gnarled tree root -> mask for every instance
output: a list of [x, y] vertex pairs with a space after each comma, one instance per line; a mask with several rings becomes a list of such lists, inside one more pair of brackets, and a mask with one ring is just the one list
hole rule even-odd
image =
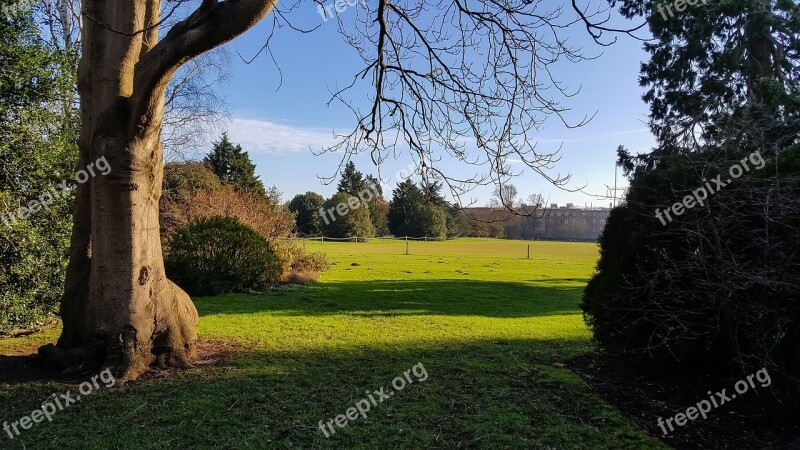
[[48, 344], [39, 349], [40, 359], [46, 368], [64, 373], [73, 373], [98, 370], [110, 367], [119, 382], [133, 381], [151, 368], [190, 367], [197, 354], [197, 338], [195, 328], [198, 321], [197, 311], [188, 295], [170, 281], [165, 280], [160, 284], [164, 289], [156, 290], [150, 297], [150, 302], [140, 311], [126, 312], [124, 318], [119, 312], [105, 308], [100, 311], [86, 311], [90, 314], [100, 314], [113, 315], [109, 320], [87, 320], [83, 324], [114, 323], [114, 332], [94, 329], [91, 325], [79, 332], [66, 326], [58, 345]]

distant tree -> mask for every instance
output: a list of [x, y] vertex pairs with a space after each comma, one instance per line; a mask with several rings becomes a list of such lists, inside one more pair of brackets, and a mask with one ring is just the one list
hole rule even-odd
[[514, 185], [510, 184], [502, 184], [494, 190], [493, 196], [490, 202], [490, 206], [497, 207], [514, 208], [518, 206], [519, 202], [517, 199], [518, 191]]
[[447, 215], [442, 208], [430, 203], [424, 203], [414, 208], [410, 220], [410, 236], [422, 237], [443, 238], [447, 237]]
[[542, 195], [538, 194], [530, 194], [526, 199], [527, 205], [532, 206], [544, 205], [545, 201], [545, 199]]
[[426, 183], [424, 182], [420, 184], [420, 190], [422, 193], [424, 202], [433, 204], [438, 207], [445, 208], [450, 206], [442, 194], [443, 186], [441, 182], [435, 181]]
[[365, 178], [365, 187], [372, 191], [373, 197], [369, 203], [369, 208], [372, 222], [375, 229], [376, 235], [381, 236], [389, 234], [388, 221], [388, 214], [389, 206], [388, 202], [383, 196], [383, 190], [379, 179], [370, 175]]
[[338, 186], [338, 192], [346, 193], [353, 196], [357, 196], [367, 188], [367, 185], [363, 175], [360, 171], [356, 170], [355, 165], [353, 161], [349, 161], [346, 165]]
[[323, 207], [325, 200], [321, 195], [310, 191], [303, 194], [298, 194], [289, 202], [288, 207], [291, 212], [296, 216], [296, 229], [298, 233], [308, 236], [317, 236], [322, 234], [322, 223], [319, 210]]
[[220, 141], [214, 143], [214, 147], [211, 152], [205, 157], [204, 161], [210, 165], [215, 174], [219, 177], [223, 184], [232, 186], [253, 194], [266, 195], [266, 191], [264, 185], [255, 174], [255, 166], [250, 159], [248, 153], [244, 151], [240, 145], [234, 145], [229, 139], [227, 133], [223, 133]]
[[373, 191], [376, 195], [382, 197], [384, 193], [379, 179], [371, 175], [367, 175], [364, 181], [366, 187]]
[[543, 218], [535, 215], [526, 215], [521, 217], [520, 224], [520, 234], [522, 239], [529, 239], [536, 238], [538, 234], [542, 233], [544, 229]]
[[492, 223], [494, 224], [489, 224], [489, 237], [496, 238], [501, 238], [505, 237], [505, 230], [502, 224], [496, 223]]
[[388, 218], [389, 231], [396, 236], [412, 236], [416, 233], [412, 224], [414, 210], [423, 203], [423, 193], [412, 180], [408, 179], [398, 184], [397, 188], [393, 190], [393, 197], [389, 205]]
[[449, 205], [446, 209], [447, 236], [451, 238], [469, 236], [473, 233], [473, 225], [469, 216], [457, 205]]
[[[374, 236], [374, 230], [368, 208], [364, 206], [359, 198], [343, 192], [338, 192], [322, 206], [326, 212], [322, 220], [322, 227], [325, 235], [336, 238], [347, 238], [351, 237], [368, 238]], [[346, 207], [344, 214], [340, 214], [337, 210]], [[327, 212], [333, 209], [332, 214]]]

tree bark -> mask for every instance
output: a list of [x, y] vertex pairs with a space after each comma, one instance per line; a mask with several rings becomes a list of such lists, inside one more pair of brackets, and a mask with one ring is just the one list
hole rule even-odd
[[105, 157], [111, 170], [105, 175], [98, 174], [77, 188], [70, 256], [61, 308], [63, 330], [56, 346], [45, 346], [40, 351], [50, 366], [70, 370], [94, 370], [104, 366], [115, 368], [119, 381], [134, 380], [151, 366], [188, 366], [195, 357], [197, 312], [189, 296], [166, 278], [159, 229], [159, 207], [163, 177], [163, 158], [160, 138], [164, 111], [164, 94], [171, 77], [180, 66], [192, 58], [234, 38], [254, 25], [270, 12], [276, 0], [244, 0], [218, 3], [214, 0], [203, 0], [198, 10], [174, 27], [163, 40], [158, 41], [161, 0], [83, 0], [82, 52], [78, 76], [82, 125], [79, 141], [79, 171]]

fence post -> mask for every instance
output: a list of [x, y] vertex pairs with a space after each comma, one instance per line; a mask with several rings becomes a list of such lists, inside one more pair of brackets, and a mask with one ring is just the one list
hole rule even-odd
[[324, 236], [325, 235], [321, 236], [321, 243], [325, 244], [324, 243]]
[[406, 255], [409, 255], [409, 249], [408, 236], [405, 237], [406, 245]]
[[528, 244], [527, 253], [527, 259], [530, 259], [530, 246], [531, 248], [530, 244]]

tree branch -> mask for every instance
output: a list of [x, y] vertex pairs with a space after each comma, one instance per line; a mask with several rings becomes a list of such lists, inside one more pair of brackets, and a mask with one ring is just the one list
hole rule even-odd
[[138, 91], [134, 100], [135, 109], [133, 117], [142, 117], [145, 123], [135, 124], [140, 127], [147, 124], [157, 116], [148, 112], [157, 110], [157, 105], [164, 93], [171, 78], [179, 67], [197, 56], [234, 39], [257, 24], [272, 11], [278, 0], [227, 0], [220, 2], [216, 0], [203, 0], [200, 6], [185, 19], [175, 24], [165, 37], [140, 59], [136, 66], [135, 85]]

